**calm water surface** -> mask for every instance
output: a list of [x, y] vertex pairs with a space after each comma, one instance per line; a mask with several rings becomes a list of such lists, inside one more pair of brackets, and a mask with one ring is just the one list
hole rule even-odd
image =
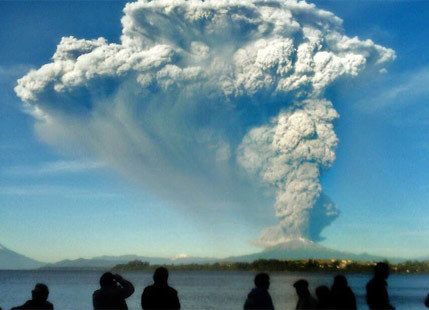
[[[92, 309], [92, 292], [98, 288], [98, 282], [101, 272], [95, 271], [86, 272], [68, 271], [0, 271], [0, 306], [5, 310], [17, 305], [22, 304], [31, 297], [31, 290], [36, 282], [46, 283], [50, 289], [50, 295], [49, 300], [54, 304], [56, 309], [63, 310]], [[170, 284], [178, 290], [181, 303], [183, 309], [241, 309], [248, 293], [253, 286], [253, 278], [255, 274], [250, 272], [189, 272], [179, 271], [170, 273]], [[392, 275], [388, 280], [391, 303], [399, 309], [425, 309], [423, 302], [426, 295], [429, 291], [429, 275]], [[319, 285], [326, 285], [330, 286], [334, 275], [324, 274], [280, 273], [271, 273], [271, 283], [270, 292], [276, 309], [294, 309], [297, 300], [292, 285], [299, 277], [309, 280], [311, 292]], [[127, 301], [129, 309], [140, 309], [140, 297], [144, 287], [152, 283], [152, 272], [127, 272], [122, 275], [135, 285], [136, 291]], [[371, 275], [346, 275], [350, 285], [355, 293], [359, 309], [367, 309], [365, 302], [365, 286]]]

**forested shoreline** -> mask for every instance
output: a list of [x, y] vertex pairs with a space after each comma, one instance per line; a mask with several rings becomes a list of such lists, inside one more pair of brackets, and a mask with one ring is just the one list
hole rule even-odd
[[[163, 265], [170, 270], [181, 271], [252, 271], [291, 272], [312, 272], [331, 273], [335, 272], [348, 273], [372, 273], [376, 262], [366, 262], [347, 260], [338, 260], [334, 259], [330, 260], [314, 259], [296, 260], [261, 259], [250, 262], [223, 262], [195, 264], [173, 264]], [[429, 273], [429, 262], [409, 261], [393, 264], [389, 262], [391, 273]], [[162, 265], [152, 265], [147, 262], [137, 260], [124, 264], [118, 264], [111, 269], [117, 271], [149, 271], [154, 270]]]

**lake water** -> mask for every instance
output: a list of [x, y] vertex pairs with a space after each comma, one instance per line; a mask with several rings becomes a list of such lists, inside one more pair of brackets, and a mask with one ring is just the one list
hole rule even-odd
[[[92, 309], [92, 292], [98, 288], [98, 282], [101, 272], [95, 271], [86, 272], [68, 271], [0, 271], [0, 306], [5, 310], [17, 305], [22, 304], [31, 297], [31, 290], [38, 281], [48, 284], [50, 291], [49, 300], [53, 303], [56, 309], [65, 310]], [[241, 309], [248, 293], [253, 286], [253, 278], [255, 274], [251, 272], [191, 272], [179, 271], [170, 273], [170, 284], [178, 290], [182, 309]], [[391, 303], [399, 309], [425, 309], [423, 302], [429, 290], [429, 275], [392, 275], [388, 280]], [[271, 283], [270, 292], [276, 309], [294, 309], [297, 300], [292, 285], [299, 277], [309, 280], [311, 292], [319, 285], [326, 285], [330, 286], [334, 275], [326, 274], [277, 273], [271, 273]], [[140, 309], [140, 298], [144, 287], [152, 283], [152, 272], [128, 272], [121, 274], [135, 285], [136, 291], [127, 301], [129, 309]], [[367, 309], [365, 302], [365, 286], [371, 275], [352, 274], [347, 276], [350, 285], [356, 295], [359, 309]]]

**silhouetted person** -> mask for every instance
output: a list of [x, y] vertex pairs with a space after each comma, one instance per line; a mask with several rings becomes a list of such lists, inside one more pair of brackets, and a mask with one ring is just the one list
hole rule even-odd
[[317, 303], [316, 306], [317, 309], [333, 309], [332, 306], [331, 293], [328, 287], [326, 286], [320, 286], [316, 288]]
[[146, 287], [143, 292], [141, 298], [141, 303], [142, 309], [180, 309], [180, 303], [178, 298], [178, 294], [176, 290], [168, 285], [168, 271], [165, 267], [160, 267], [155, 270], [153, 277], [154, 284]]
[[367, 293], [366, 298], [369, 309], [394, 309], [394, 307], [390, 304], [387, 289], [387, 284], [386, 280], [389, 275], [389, 266], [385, 263], [377, 263], [374, 269], [374, 277], [368, 283], [366, 287], [366, 291]]
[[429, 308], [429, 293], [426, 298], [424, 304], [425, 302], [425, 306]]
[[93, 306], [95, 310], [102, 309], [128, 309], [125, 299], [132, 295], [134, 292], [134, 287], [132, 283], [126, 280], [118, 274], [113, 275], [112, 273], [106, 271], [100, 278], [100, 289], [96, 290], [93, 294]]
[[342, 275], [337, 275], [334, 279], [333, 285], [331, 289], [331, 293], [333, 309], [357, 309], [356, 299], [354, 294], [351, 289], [348, 285], [347, 279]]
[[308, 283], [306, 280], [302, 279], [297, 281], [296, 281], [293, 286], [295, 287], [298, 298], [296, 309], [316, 309], [317, 302], [316, 301], [311, 295], [308, 289]]
[[32, 309], [36, 310], [41, 309], [54, 309], [53, 304], [47, 301], [49, 294], [49, 290], [47, 286], [47, 285], [41, 283], [37, 283], [32, 291], [32, 299], [27, 301], [26, 303], [21, 306], [12, 308], [11, 310], [28, 309]]
[[254, 281], [256, 287], [252, 289], [248, 295], [244, 305], [244, 310], [251, 309], [266, 309], [273, 310], [274, 308], [271, 297], [268, 291], [270, 284], [270, 279], [268, 274], [264, 273], [260, 273], [255, 276]]

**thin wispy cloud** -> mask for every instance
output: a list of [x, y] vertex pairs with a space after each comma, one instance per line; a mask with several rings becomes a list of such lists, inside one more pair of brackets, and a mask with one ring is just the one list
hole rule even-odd
[[41, 164], [34, 166], [15, 166], [3, 169], [3, 173], [14, 176], [49, 176], [63, 174], [71, 174], [82, 173], [102, 168], [106, 165], [102, 162], [98, 161], [55, 161]]
[[[359, 102], [359, 104], [365, 112], [374, 113], [380, 111], [384, 111], [392, 108], [399, 109], [407, 107], [411, 105], [420, 104], [427, 104], [429, 100], [429, 89], [427, 86], [429, 83], [429, 67], [426, 67], [399, 75], [391, 75], [388, 79], [381, 92], [379, 87], [369, 94]], [[373, 94], [375, 90], [378, 94]]]

